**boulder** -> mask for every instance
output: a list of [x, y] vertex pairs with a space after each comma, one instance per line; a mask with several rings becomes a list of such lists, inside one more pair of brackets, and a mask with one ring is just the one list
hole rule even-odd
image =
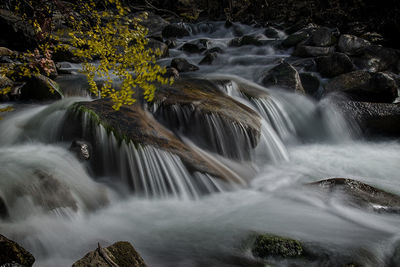
[[204, 57], [199, 63], [201, 65], [211, 65], [218, 57], [218, 53], [214, 52], [210, 53], [207, 53]]
[[318, 71], [320, 72], [322, 76], [329, 77], [334, 77], [339, 75], [345, 73], [352, 71], [354, 68], [354, 66], [351, 60], [346, 54], [340, 53], [333, 53], [332, 55], [317, 58], [316, 60], [317, 66]]
[[306, 45], [303, 43], [301, 43], [296, 46], [296, 48], [293, 53], [293, 56], [302, 57], [312, 57], [327, 56], [335, 52], [335, 48], [332, 46], [325, 47], [321, 47]]
[[338, 49], [339, 51], [348, 55], [356, 55], [360, 50], [361, 49], [365, 48], [371, 45], [371, 43], [364, 39], [357, 37], [353, 35], [344, 34], [339, 37], [338, 45]]
[[160, 41], [150, 38], [148, 43], [146, 47], [147, 48], [152, 50], [153, 51], [159, 50], [161, 53], [159, 57], [160, 58], [168, 57], [169, 55], [169, 50], [168, 46], [164, 43]]
[[321, 27], [321, 28], [316, 29], [313, 33], [311, 37], [312, 44], [313, 46], [322, 47], [332, 46], [336, 44], [337, 40], [337, 36], [339, 36], [339, 32], [338, 29], [333, 29], [325, 27]]
[[376, 211], [383, 212], [400, 213], [400, 196], [387, 192], [356, 180], [343, 178], [332, 178], [324, 180], [318, 181], [308, 185], [315, 186], [319, 186], [320, 189], [328, 193], [328, 195], [336, 193], [345, 194], [348, 199], [346, 199], [350, 204], [366, 208], [370, 208]]
[[106, 248], [102, 248], [99, 243], [97, 249], [86, 254], [84, 257], [73, 264], [72, 267], [85, 267], [89, 266], [104, 267], [147, 267], [143, 259], [140, 255], [129, 242], [119, 241], [110, 246]]
[[346, 101], [342, 101], [337, 104], [338, 109], [340, 110], [348, 116], [353, 118], [359, 124], [361, 129], [366, 136], [383, 136], [396, 137], [400, 136], [400, 104], [373, 103], [363, 102]]
[[229, 46], [237, 47], [246, 46], [244, 45], [260, 46], [264, 44], [259, 40], [259, 38], [258, 37], [249, 35], [243, 35], [245, 36], [235, 38], [230, 41]]
[[182, 58], [174, 58], [171, 62], [171, 66], [180, 72], [188, 72], [195, 71], [199, 70], [199, 67], [193, 64], [189, 63], [186, 59]]
[[25, 250], [25, 249], [15, 242], [11, 240], [0, 234], [0, 265], [3, 266], [18, 266], [18, 264], [24, 266], [32, 266], [35, 261], [35, 259], [32, 254]]
[[[112, 108], [113, 104], [110, 100], [104, 99], [100, 99], [90, 102], [81, 102], [77, 103], [71, 108], [75, 114], [89, 115], [94, 122], [103, 126], [116, 137], [119, 142], [125, 141], [140, 146], [151, 146], [177, 155], [188, 168], [190, 170], [204, 173], [208, 173], [216, 177], [230, 181], [232, 180], [232, 174], [219, 168], [207, 158], [204, 157], [191, 147], [185, 144], [170, 131], [154, 119], [152, 115], [144, 110], [139, 103], [129, 106], [122, 106], [118, 111]], [[91, 130], [85, 129], [80, 131], [88, 134], [81, 137], [87, 140], [92, 140], [90, 134]], [[156, 94], [162, 98], [163, 93]], [[178, 79], [174, 84], [178, 83]], [[97, 145], [92, 142], [94, 146]]]
[[56, 82], [45, 76], [40, 74], [37, 74], [28, 79], [25, 85], [21, 89], [21, 93], [20, 97], [24, 100], [40, 100], [59, 99], [63, 97], [63, 94], [60, 87]]
[[303, 245], [300, 242], [296, 240], [274, 235], [268, 234], [261, 234], [256, 237], [253, 245], [252, 250], [253, 255], [257, 257], [266, 258], [272, 257], [289, 258], [293, 258], [305, 256], [304, 255]]
[[215, 47], [211, 48], [205, 51], [206, 54], [213, 53], [220, 53], [220, 54], [224, 53], [223, 49], [219, 47]]
[[167, 86], [158, 90], [155, 96], [154, 101], [156, 107], [155, 116], [170, 128], [182, 132], [201, 147], [231, 158], [240, 159], [248, 159], [252, 150], [258, 143], [260, 136], [261, 119], [259, 115], [249, 108], [223, 93], [217, 85], [217, 82], [198, 79], [182, 79], [177, 81], [171, 86]]
[[301, 83], [300, 77], [298, 72], [293, 66], [286, 62], [282, 62], [265, 73], [262, 78], [262, 84], [266, 86], [276, 86], [295, 91], [300, 93], [304, 93], [304, 89]]
[[165, 26], [162, 31], [162, 36], [167, 39], [174, 38], [180, 38], [191, 35], [190, 34], [190, 33], [185, 27], [182, 23], [174, 23]]
[[307, 95], [315, 96], [318, 91], [320, 86], [320, 82], [318, 77], [315, 74], [311, 73], [301, 73], [299, 74], [302, 85]]
[[282, 42], [282, 46], [289, 48], [289, 47], [293, 47], [309, 38], [310, 34], [308, 32], [302, 31], [290, 35]]
[[207, 50], [209, 45], [209, 41], [206, 39], [201, 39], [193, 41], [184, 44], [181, 48], [184, 51], [188, 53], [201, 53], [206, 50]]
[[359, 70], [337, 76], [330, 81], [325, 87], [326, 93], [337, 92], [343, 92], [353, 100], [358, 101], [378, 102], [391, 103], [398, 97], [398, 88], [396, 82], [388, 75], [384, 73], [372, 73], [365, 71]]
[[372, 72], [376, 72], [390, 70], [397, 70], [397, 65], [400, 58], [400, 52], [397, 50], [380, 46], [374, 45], [375, 46], [370, 46], [363, 48], [359, 50], [359, 55], [353, 59], [355, 65], [361, 69], [367, 70]]
[[280, 38], [280, 35], [278, 30], [273, 27], [267, 27], [265, 31], [264, 30], [264, 34], [267, 38], [276, 39]]

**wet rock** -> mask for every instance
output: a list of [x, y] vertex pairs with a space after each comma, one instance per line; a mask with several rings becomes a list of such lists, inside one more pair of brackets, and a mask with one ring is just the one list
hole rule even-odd
[[187, 43], [184, 44], [181, 49], [186, 52], [189, 53], [201, 53], [206, 50], [207, 50], [209, 45], [209, 41], [206, 39], [200, 39], [198, 40], [197, 40]]
[[88, 160], [91, 158], [92, 151], [92, 148], [90, 143], [82, 140], [74, 140], [71, 144], [69, 150], [75, 153], [78, 159], [83, 160], [81, 161]]
[[304, 255], [303, 246], [299, 241], [279, 236], [267, 234], [261, 234], [256, 237], [252, 249], [253, 256], [264, 258], [272, 257], [291, 258], [300, 257]]
[[11, 240], [0, 234], [0, 265], [3, 266], [14, 266], [17, 264], [24, 266], [32, 266], [35, 261], [35, 259], [32, 254], [25, 250], [25, 249], [15, 242]]
[[182, 58], [174, 58], [171, 62], [171, 67], [172, 67], [176, 69], [180, 72], [188, 72], [195, 71], [199, 70], [199, 67], [193, 64], [189, 63], [186, 59]]
[[340, 110], [348, 116], [353, 118], [360, 126], [361, 129], [366, 136], [383, 136], [396, 137], [400, 136], [400, 104], [373, 103], [363, 102], [346, 101], [342, 101], [337, 104], [337, 106]]
[[321, 74], [322, 76], [329, 77], [334, 77], [339, 75], [345, 73], [352, 71], [354, 68], [354, 66], [351, 60], [346, 54], [340, 53], [334, 53], [331, 55], [317, 58], [316, 61], [318, 70]]
[[239, 159], [249, 158], [252, 149], [257, 145], [260, 135], [260, 116], [252, 110], [230, 97], [225, 95], [217, 85], [216, 82], [198, 79], [177, 80], [173, 85], [158, 90], [154, 100], [155, 103], [158, 108], [154, 113], [157, 118], [165, 123], [171, 128], [182, 132], [187, 136], [191, 137], [199, 146], [231, 158]]
[[220, 53], [220, 54], [224, 53], [223, 49], [219, 47], [215, 47], [211, 48], [205, 51], [207, 52], [205, 52], [206, 54], [213, 53]]
[[335, 193], [339, 193], [344, 194], [348, 197], [347, 201], [352, 204], [358, 206], [366, 208], [370, 208], [376, 211], [381, 212], [400, 213], [400, 196], [387, 192], [356, 180], [343, 178], [332, 178], [312, 183], [309, 185], [315, 186], [319, 186], [319, 188], [329, 193], [330, 194]]
[[31, 77], [21, 89], [21, 99], [26, 100], [39, 100], [60, 99], [63, 95], [61, 89], [57, 83], [49, 78], [43, 75], [39, 74], [40, 75], [35, 75]]
[[[89, 114], [96, 124], [101, 124], [120, 141], [132, 142], [134, 145], [151, 146], [177, 155], [190, 170], [210, 174], [221, 179], [232, 180], [231, 173], [222, 171], [213, 164], [209, 159], [205, 158], [192, 148], [185, 144], [170, 131], [158, 122], [155, 119], [151, 114], [147, 112], [137, 103], [131, 106], [123, 106], [118, 111], [112, 108], [113, 103], [109, 100], [102, 99], [89, 102], [80, 102], [75, 104], [72, 108], [74, 114]], [[156, 101], [168, 101], [168, 95], [164, 90], [160, 92], [156, 94]], [[85, 140], [91, 138], [90, 136], [84, 136]], [[185, 100], [190, 103], [190, 97]], [[180, 79], [173, 84], [178, 84]]]
[[397, 50], [380, 46], [369, 46], [364, 48], [359, 51], [359, 55], [353, 59], [355, 65], [361, 69], [367, 70], [372, 72], [376, 72], [388, 70], [397, 69], [397, 64], [400, 58], [400, 52]]
[[86, 254], [84, 257], [73, 264], [72, 267], [85, 267], [90, 266], [103, 267], [107, 267], [111, 266], [116, 267], [145, 267], [147, 266], [142, 258], [139, 254], [129, 242], [120, 241], [115, 243], [107, 248], [102, 248], [99, 244], [97, 249]]
[[169, 50], [168, 46], [164, 43], [160, 41], [150, 38], [148, 43], [146, 47], [151, 49], [154, 51], [159, 50], [161, 53], [159, 57], [160, 58], [168, 57], [169, 55]]
[[9, 214], [6, 203], [5, 203], [4, 199], [0, 196], [0, 219], [5, 219], [9, 218]]
[[339, 37], [338, 46], [338, 50], [348, 55], [356, 55], [360, 50], [361, 49], [365, 48], [371, 45], [371, 43], [364, 39], [357, 37], [353, 35], [344, 34]]
[[335, 52], [335, 48], [333, 46], [329, 47], [323, 47], [311, 46], [303, 44], [299, 44], [298, 46], [297, 44], [295, 51], [293, 52], [293, 56], [302, 57], [312, 57], [327, 56]]
[[166, 72], [164, 75], [164, 77], [171, 78], [171, 77], [175, 79], [173, 80], [179, 79], [180, 75], [179, 76], [179, 71], [176, 69], [172, 67], [167, 67]]
[[309, 38], [310, 34], [308, 32], [303, 31], [289, 35], [284, 41], [283, 39], [282, 45], [287, 48], [295, 46], [300, 43], [304, 41]]
[[332, 79], [325, 87], [327, 93], [342, 91], [353, 100], [357, 101], [380, 102], [384, 102], [391, 103], [398, 97], [398, 88], [395, 81], [388, 75], [384, 73], [373, 73], [359, 70], [361, 71], [355, 71], [338, 76]]
[[293, 66], [286, 62], [282, 62], [265, 73], [262, 78], [262, 84], [266, 86], [276, 86], [295, 91], [300, 93], [304, 93], [304, 89], [301, 82], [299, 75], [297, 71]]
[[302, 71], [310, 71], [315, 72], [317, 71], [317, 67], [316, 62], [314, 58], [301, 58], [291, 62], [289, 63], [297, 69], [297, 70]]
[[170, 24], [164, 27], [162, 31], [162, 36], [167, 39], [174, 38], [180, 38], [191, 35], [190, 34], [190, 32], [185, 28], [183, 24], [177, 23], [173, 23], [175, 24]]
[[218, 53], [214, 52], [212, 53], [207, 53], [205, 57], [198, 63], [201, 65], [211, 65], [218, 57]]
[[264, 35], [268, 38], [276, 39], [280, 38], [280, 35], [278, 30], [272, 27], [267, 27], [265, 31], [264, 30]]
[[233, 39], [229, 44], [230, 46], [237, 47], [248, 45], [259, 46], [263, 45], [263, 44], [256, 36], [244, 35], [244, 36], [236, 38]]
[[318, 91], [320, 86], [320, 82], [318, 78], [315, 74], [311, 73], [301, 73], [299, 74], [302, 85], [307, 95], [315, 96]]
[[337, 29], [331, 29], [326, 27], [322, 27], [317, 29], [312, 33], [311, 39], [313, 46], [321, 47], [325, 47], [334, 45], [337, 41], [337, 37], [339, 36], [339, 30]]

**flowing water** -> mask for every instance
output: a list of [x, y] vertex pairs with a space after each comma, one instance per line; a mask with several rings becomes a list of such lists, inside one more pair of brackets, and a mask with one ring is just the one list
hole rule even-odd
[[[170, 51], [171, 56], [181, 56], [197, 64], [203, 56], [183, 53], [179, 48], [183, 43], [201, 38], [208, 39], [208, 48], [221, 47], [224, 51], [213, 65], [203, 66], [193, 75], [213, 81], [221, 91], [257, 112], [262, 118], [260, 142], [249, 154], [243, 152], [250, 137], [246, 135], [240, 125], [231, 125], [212, 115], [206, 118], [203, 132], [214, 146], [203, 148], [196, 138], [195, 132], [186, 132], [191, 112], [176, 106], [174, 110], [162, 111], [154, 107], [149, 110], [166, 123], [178, 120], [180, 128], [176, 132], [185, 143], [204, 156], [229, 170], [247, 184], [228, 183], [199, 172], [191, 173], [176, 155], [151, 146], [138, 146], [124, 142], [120, 143], [101, 126], [91, 126], [90, 118], [83, 118], [83, 129], [94, 129], [95, 141], [101, 145], [95, 153], [102, 155], [97, 168], [77, 160], [69, 148], [71, 142], [64, 133], [73, 126], [65, 123], [71, 105], [78, 101], [88, 101], [87, 97], [70, 97], [52, 104], [24, 106], [0, 121], [0, 198], [8, 209], [8, 219], [0, 219], [0, 232], [20, 243], [36, 257], [35, 266], [68, 266], [96, 247], [98, 241], [104, 246], [120, 240], [130, 240], [149, 266], [255, 266], [258, 261], [250, 253], [249, 237], [254, 233], [271, 233], [301, 240], [318, 251], [333, 256], [312, 262], [300, 260], [270, 260], [279, 266], [287, 266], [293, 263], [303, 266], [341, 266], [352, 261], [367, 266], [384, 266], [395, 242], [400, 239], [399, 215], [374, 212], [348, 205], [342, 197], [327, 197], [303, 184], [331, 177], [352, 178], [400, 195], [400, 179], [398, 175], [400, 143], [394, 140], [366, 141], [358, 136], [357, 126], [340, 114], [331, 104], [331, 99], [327, 98], [316, 101], [300, 95], [258, 85], [260, 75], [282, 59], [289, 57], [290, 51], [281, 51], [267, 44], [274, 42], [262, 35], [263, 29], [236, 24], [227, 30], [222, 23], [204, 23], [188, 26], [193, 35], [177, 41], [178, 47]], [[229, 47], [228, 42], [240, 32], [261, 36], [264, 46]], [[266, 93], [266, 97], [248, 98], [239, 90], [242, 86], [256, 88]], [[171, 59], [167, 58], [159, 63], [167, 65]], [[71, 95], [86, 95], [72, 90]], [[69, 78], [62, 78], [67, 87]]]

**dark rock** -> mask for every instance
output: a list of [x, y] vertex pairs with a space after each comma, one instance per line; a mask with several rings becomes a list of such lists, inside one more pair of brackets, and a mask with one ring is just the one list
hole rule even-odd
[[199, 67], [193, 64], [189, 63], [186, 59], [182, 58], [174, 58], [171, 62], [171, 67], [172, 67], [176, 69], [180, 72], [186, 72], [195, 71], [199, 70]]
[[262, 84], [266, 86], [276, 86], [295, 91], [300, 93], [304, 93], [304, 89], [301, 82], [299, 75], [297, 71], [293, 66], [286, 62], [283, 62], [278, 65], [274, 67], [263, 75], [262, 80]]
[[206, 54], [213, 53], [220, 53], [220, 54], [224, 53], [223, 49], [219, 47], [215, 47], [211, 48], [205, 51], [207, 52], [205, 52]]
[[169, 48], [175, 48], [177, 45], [176, 40], [169, 39], [165, 41], [165, 43], [168, 47]]
[[72, 267], [85, 267], [89, 266], [104, 267], [114, 266], [123, 267], [145, 267], [147, 266], [142, 258], [139, 254], [129, 242], [120, 241], [115, 243], [107, 248], [102, 248], [99, 244], [97, 249], [91, 252], [87, 253], [84, 257], [73, 264]]
[[55, 50], [52, 56], [53, 60], [58, 61], [56, 62], [62, 61], [66, 61], [75, 63], [79, 63], [85, 61], [85, 58], [82, 58], [75, 56], [74, 52], [78, 49], [68, 44], [64, 44]]
[[35, 37], [35, 33], [32, 27], [26, 23], [19, 17], [13, 13], [9, 11], [4, 9], [0, 9], [0, 25], [1, 33], [4, 38], [0, 38], [0, 46], [4, 46], [13, 49], [17, 50], [21, 50], [32, 49], [36, 44]]
[[15, 242], [11, 240], [0, 234], [0, 265], [3, 266], [7, 266], [7, 264], [19, 264], [23, 266], [32, 266], [35, 261], [35, 259], [32, 254], [25, 250], [25, 249]]
[[325, 87], [326, 93], [342, 91], [351, 98], [350, 99], [357, 101], [380, 102], [385, 102], [392, 103], [398, 96], [398, 88], [394, 80], [388, 75], [384, 73], [369, 73], [368, 71], [355, 71], [338, 76], [332, 79]]
[[323, 190], [329, 192], [329, 194], [338, 193], [344, 194], [348, 197], [347, 201], [354, 205], [362, 207], [369, 208], [381, 212], [391, 212], [400, 213], [400, 196], [381, 190], [364, 183], [352, 179], [340, 178], [332, 178], [312, 183], [309, 185], [317, 185]]
[[63, 95], [63, 94], [59, 86], [56, 82], [45, 76], [38, 74], [40, 75], [35, 75], [28, 79], [26, 83], [21, 89], [21, 99], [26, 100], [39, 100], [60, 99]]
[[356, 55], [360, 50], [361, 49], [365, 48], [371, 45], [371, 43], [361, 38], [357, 37], [353, 35], [344, 34], [340, 36], [338, 43], [338, 50], [348, 55]]
[[5, 47], [0, 47], [0, 57], [7, 56], [13, 56], [15, 54], [14, 51], [11, 50]]
[[185, 28], [183, 24], [177, 23], [173, 23], [175, 24], [170, 24], [164, 27], [162, 31], [162, 36], [167, 39], [172, 38], [180, 38], [191, 35], [190, 34], [190, 32]]
[[280, 38], [279, 33], [280, 32], [276, 29], [272, 27], [267, 27], [265, 31], [264, 30], [264, 35], [268, 38], [276, 39]]
[[311, 73], [301, 73], [299, 74], [301, 81], [302, 85], [306, 93], [307, 94], [313, 96], [318, 92], [320, 85], [320, 83], [319, 79], [315, 74]]
[[358, 57], [354, 58], [354, 64], [361, 69], [367, 70], [372, 72], [376, 72], [388, 70], [397, 69], [397, 64], [400, 58], [400, 52], [394, 49], [382, 47], [383, 46], [369, 46], [362, 49], [360, 49]]
[[75, 153], [78, 159], [82, 160], [88, 160], [91, 158], [92, 150], [91, 144], [87, 142], [82, 140], [74, 140], [71, 145], [69, 149], [71, 151]]
[[147, 28], [149, 31], [148, 35], [155, 35], [161, 32], [166, 26], [170, 24], [169, 22], [165, 20], [161, 17], [151, 12], [146, 11], [147, 15], [144, 19], [143, 16], [143, 12], [138, 12], [133, 14], [134, 18], [135, 17], [141, 16], [142, 20], [141, 18], [140, 24]]
[[209, 43], [210, 43], [209, 40], [205, 39], [198, 39], [184, 44], [181, 49], [182, 50], [188, 53], [200, 53], [208, 49]]
[[331, 29], [326, 27], [322, 27], [317, 29], [312, 33], [311, 39], [313, 46], [322, 47], [332, 46], [336, 44], [337, 38], [339, 35], [339, 33], [338, 29]]
[[331, 47], [322, 47], [310, 46], [302, 44], [298, 44], [300, 45], [297, 45], [295, 51], [293, 52], [293, 56], [302, 57], [312, 57], [327, 56], [335, 52], [335, 48], [333, 46]]
[[299, 241], [287, 238], [274, 235], [266, 234], [261, 234], [256, 237], [256, 239], [252, 248], [252, 252], [254, 256], [264, 258], [273, 257], [290, 258], [301, 257], [304, 253], [302, 244]]
[[159, 59], [160, 58], [169, 57], [169, 50], [168, 46], [164, 43], [160, 41], [153, 39], [150, 38], [148, 43], [146, 47], [148, 50], [149, 48], [153, 51], [157, 51], [157, 49], [160, 53]]
[[373, 103], [363, 102], [346, 101], [342, 101], [337, 104], [339, 110], [343, 111], [347, 116], [351, 117], [359, 124], [361, 129], [366, 136], [381, 136], [396, 137], [400, 136], [400, 104]]
[[291, 35], [290, 35], [282, 42], [282, 46], [287, 47], [287, 48], [295, 46], [300, 43], [306, 40], [310, 35], [308, 32], [302, 31], [301, 32], [295, 33]]
[[244, 36], [232, 39], [230, 43], [229, 44], [230, 46], [237, 47], [248, 45], [259, 46], [263, 45], [263, 44], [256, 36], [244, 35]]
[[215, 51], [214, 53], [207, 53], [205, 57], [201, 60], [199, 64], [202, 65], [211, 65], [215, 60], [216, 58], [217, 60], [218, 55]]
[[340, 53], [334, 53], [331, 55], [317, 58], [316, 61], [318, 70], [321, 74], [322, 76], [329, 77], [334, 77], [339, 75], [345, 73], [352, 71], [354, 68], [354, 66], [351, 60], [346, 54]]
[[13, 82], [12, 80], [5, 76], [0, 76], [0, 91], [7, 87], [12, 87], [14, 83]]
[[294, 61], [290, 62], [297, 70], [302, 71], [308, 71], [315, 72], [317, 71], [316, 62], [314, 58], [301, 58]]
[[[118, 110], [112, 109], [113, 103], [109, 100], [102, 99], [89, 102], [83, 102], [77, 103], [72, 107], [74, 113], [91, 115], [91, 119], [97, 123], [102, 125], [120, 141], [126, 140], [127, 142], [131, 142], [136, 145], [147, 146], [151, 146], [177, 155], [190, 170], [208, 173], [216, 177], [230, 181], [232, 180], [232, 173], [219, 168], [209, 159], [204, 157], [180, 140], [170, 131], [154, 119], [152, 115], [147, 112], [137, 103], [131, 106], [123, 106]], [[174, 92], [173, 89], [169, 90], [165, 89], [163, 90], [158, 90], [154, 100], [158, 102], [162, 100], [166, 103], [175, 99], [168, 94]], [[191, 100], [189, 97], [186, 100], [189, 104]], [[179, 84], [180, 79], [173, 84]], [[88, 140], [91, 136], [84, 136]], [[184, 94], [183, 91], [178, 93]], [[200, 94], [199, 98], [203, 97]]]

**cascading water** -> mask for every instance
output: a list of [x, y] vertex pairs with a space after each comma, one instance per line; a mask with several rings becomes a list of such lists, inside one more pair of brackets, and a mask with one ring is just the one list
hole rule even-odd
[[[208, 48], [219, 47], [224, 50], [213, 65], [202, 66], [198, 75], [209, 80], [225, 94], [255, 111], [262, 118], [260, 137], [255, 146], [240, 125], [233, 125], [214, 115], [200, 116], [189, 106], [171, 106], [167, 109], [154, 105], [150, 109], [163, 124], [172, 128], [185, 144], [250, 181], [248, 186], [231, 186], [208, 174], [190, 171], [177, 155], [149, 145], [142, 146], [121, 140], [87, 116], [80, 120], [84, 131], [92, 132], [96, 165], [79, 162], [68, 149], [71, 143], [69, 131], [73, 132], [74, 125], [68, 124], [69, 108], [73, 102], [88, 100], [84, 98], [68, 98], [50, 105], [35, 106], [17, 111], [0, 122], [0, 212], [2, 202], [8, 209], [0, 221], [1, 233], [16, 240], [36, 256], [36, 266], [69, 266], [99, 242], [104, 246], [119, 240], [130, 240], [149, 266], [258, 266], [259, 262], [251, 255], [247, 240], [253, 232], [264, 232], [291, 237], [310, 244], [314, 252], [332, 256], [312, 261], [271, 259], [270, 263], [279, 266], [341, 266], [355, 262], [363, 266], [385, 266], [395, 244], [400, 238], [399, 218], [397, 214], [376, 213], [349, 205], [344, 197], [328, 196], [303, 185], [330, 177], [352, 178], [400, 195], [398, 172], [400, 144], [395, 141], [371, 141], [355, 140], [356, 128], [330, 105], [330, 99], [323, 99], [318, 102], [308, 98], [255, 84], [260, 74], [282, 58], [290, 57], [288, 51], [274, 49], [268, 43], [274, 41], [262, 36], [263, 46], [230, 47], [230, 40], [241, 33], [261, 35], [264, 29], [236, 24], [227, 30], [222, 22], [187, 25], [193, 35], [177, 40], [177, 49], [170, 49], [170, 55], [183, 57], [196, 64], [203, 58], [202, 54], [187, 54], [180, 50], [184, 42], [207, 38]], [[211, 141], [213, 146], [202, 145], [198, 135], [204, 135], [201, 140]], [[169, 64], [171, 58], [160, 60], [161, 64]], [[202, 120], [201, 128], [192, 126]]]

